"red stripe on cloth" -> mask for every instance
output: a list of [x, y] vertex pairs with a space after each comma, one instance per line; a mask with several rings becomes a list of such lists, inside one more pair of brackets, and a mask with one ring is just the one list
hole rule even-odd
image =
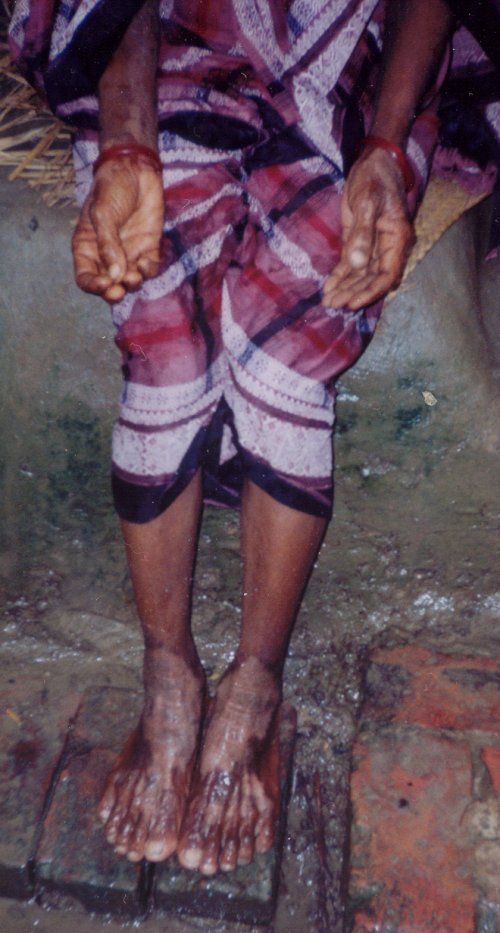
[[115, 339], [116, 345], [122, 350], [128, 351], [133, 350], [140, 351], [145, 347], [149, 347], [161, 343], [168, 343], [173, 341], [178, 338], [184, 338], [195, 339], [195, 334], [190, 324], [180, 324], [169, 327], [166, 326], [150, 332], [133, 334], [129, 336], [126, 334], [119, 334]]
[[255, 267], [250, 267], [242, 271], [242, 278], [254, 283], [259, 289], [275, 301], [281, 310], [284, 306], [284, 293], [282, 288], [271, 281], [262, 271]]
[[330, 245], [340, 252], [342, 245], [342, 238], [320, 218], [317, 214], [311, 213], [310, 217], [306, 217], [305, 220], [310, 226], [322, 235]]

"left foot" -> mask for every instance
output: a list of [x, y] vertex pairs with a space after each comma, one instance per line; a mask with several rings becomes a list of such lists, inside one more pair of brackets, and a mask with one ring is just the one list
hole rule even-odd
[[279, 681], [257, 658], [250, 658], [232, 667], [220, 683], [209, 718], [200, 759], [177, 850], [179, 861], [183, 867], [211, 875], [219, 870], [230, 871], [240, 864], [250, 864], [255, 852], [267, 851], [273, 844], [274, 826], [279, 804], [279, 768], [277, 734], [277, 722], [281, 696]]

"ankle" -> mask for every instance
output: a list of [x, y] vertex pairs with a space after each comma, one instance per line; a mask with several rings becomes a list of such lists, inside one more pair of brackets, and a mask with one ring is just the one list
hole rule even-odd
[[248, 653], [239, 648], [236, 653], [235, 657], [227, 672], [234, 670], [244, 670], [252, 671], [253, 675], [258, 676], [260, 672], [266, 679], [270, 676], [275, 683], [281, 690], [282, 684], [284, 660], [282, 657], [276, 658], [263, 652], [256, 654]]
[[280, 701], [282, 692], [282, 684], [281, 669], [277, 670], [256, 656], [251, 655], [243, 657], [237, 655], [225, 673], [218, 688], [222, 687], [222, 692], [236, 690], [237, 694], [250, 698], [254, 696], [262, 698], [266, 706], [269, 701], [276, 703]]
[[143, 671], [144, 684], [146, 689], [155, 691], [157, 687], [161, 689], [167, 680], [176, 680], [180, 677], [193, 677], [201, 683], [205, 683], [205, 676], [203, 668], [195, 648], [188, 645], [171, 645], [170, 643], [156, 642], [153, 645], [149, 639], [144, 648]]

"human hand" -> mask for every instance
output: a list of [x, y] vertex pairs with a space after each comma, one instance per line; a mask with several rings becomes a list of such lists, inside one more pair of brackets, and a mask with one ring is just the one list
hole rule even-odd
[[153, 277], [158, 273], [160, 264], [160, 247], [164, 216], [164, 199], [161, 175], [145, 160], [123, 157], [104, 162], [98, 167], [91, 190], [83, 206], [72, 240], [72, 248], [76, 283], [83, 290], [100, 296], [110, 302], [120, 301], [127, 292], [137, 289], [145, 279]]
[[346, 307], [355, 310], [372, 303], [387, 293], [401, 278], [414, 237], [411, 223], [409, 219], [403, 179], [400, 171], [390, 154], [380, 149], [369, 149], [351, 168], [342, 197], [341, 212], [343, 235], [343, 247], [340, 261], [325, 283], [323, 294], [324, 304], [333, 307]]

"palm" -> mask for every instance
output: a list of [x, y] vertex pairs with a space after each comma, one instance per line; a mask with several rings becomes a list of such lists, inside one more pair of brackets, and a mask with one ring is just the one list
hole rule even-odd
[[400, 279], [413, 238], [412, 228], [408, 218], [405, 194], [399, 173], [385, 154], [374, 153], [355, 165], [346, 185], [342, 202], [343, 251], [339, 263], [325, 284], [324, 300], [333, 306], [347, 306], [354, 310], [373, 302], [388, 292]]

